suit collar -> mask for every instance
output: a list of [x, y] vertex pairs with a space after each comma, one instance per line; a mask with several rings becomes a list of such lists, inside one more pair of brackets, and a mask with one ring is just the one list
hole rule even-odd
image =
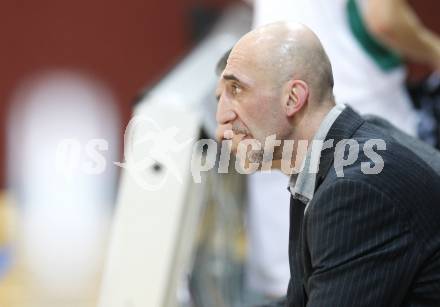
[[333, 164], [335, 148], [337, 143], [342, 140], [351, 138], [357, 130], [365, 121], [362, 117], [351, 108], [347, 106], [344, 110], [335, 121], [329, 131], [325, 140], [333, 140], [333, 146], [329, 148], [322, 151], [321, 154], [315, 189], [316, 190], [322, 182], [326, 176], [332, 164]]
[[315, 191], [318, 168], [323, 144], [330, 129], [335, 121], [344, 110], [346, 106], [342, 104], [337, 104], [331, 109], [322, 121], [318, 129], [313, 138], [313, 142], [310, 144], [307, 152], [301, 167], [302, 171], [297, 175], [292, 175], [289, 184], [289, 190], [294, 198], [297, 199], [306, 204], [312, 199]]

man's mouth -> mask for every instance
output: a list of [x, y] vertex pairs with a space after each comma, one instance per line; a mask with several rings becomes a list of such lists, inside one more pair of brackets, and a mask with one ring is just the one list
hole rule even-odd
[[235, 138], [238, 137], [242, 140], [247, 139], [252, 139], [252, 135], [250, 133], [242, 131], [243, 130], [238, 131], [240, 130], [231, 129], [233, 130], [226, 131], [223, 136], [222, 139], [225, 140], [230, 140]]
[[252, 139], [252, 135], [249, 133], [238, 132], [234, 132], [235, 137], [236, 136], [238, 136], [242, 139], [240, 140], [251, 139]]

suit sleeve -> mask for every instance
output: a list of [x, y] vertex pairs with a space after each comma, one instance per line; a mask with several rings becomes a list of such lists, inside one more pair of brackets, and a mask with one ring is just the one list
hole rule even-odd
[[305, 282], [308, 290], [308, 307], [327, 306], [399, 306], [402, 302], [410, 284], [415, 269], [416, 255], [413, 237], [406, 222], [405, 209], [393, 201], [376, 188], [366, 183], [343, 179], [338, 179], [334, 184], [315, 195], [314, 204], [309, 208], [305, 219], [307, 234], [305, 238], [309, 253], [311, 265], [309, 277]]

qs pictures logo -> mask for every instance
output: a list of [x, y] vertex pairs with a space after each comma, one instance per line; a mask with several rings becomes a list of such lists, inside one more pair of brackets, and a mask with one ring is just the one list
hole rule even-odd
[[159, 190], [165, 183], [169, 175], [173, 175], [179, 183], [183, 182], [182, 175], [175, 158], [177, 154], [194, 141], [193, 137], [180, 143], [176, 140], [180, 129], [174, 126], [163, 130], [153, 119], [145, 116], [135, 116], [130, 121], [124, 133], [124, 162], [115, 162], [115, 165], [119, 166], [127, 171], [128, 175], [142, 188], [151, 191]]

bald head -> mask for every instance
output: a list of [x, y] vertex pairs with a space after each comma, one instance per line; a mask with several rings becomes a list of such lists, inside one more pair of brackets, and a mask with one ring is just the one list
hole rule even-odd
[[332, 98], [333, 78], [331, 65], [328, 57], [321, 43], [316, 35], [307, 27], [301, 24], [295, 24], [283, 22], [276, 22], [256, 29], [243, 36], [233, 49], [231, 53], [228, 61], [233, 61], [245, 57], [251, 62], [256, 70], [262, 73], [271, 80], [277, 84], [281, 84], [293, 78], [305, 81], [309, 85], [311, 94], [311, 100], [316, 101], [321, 101], [324, 99]]

